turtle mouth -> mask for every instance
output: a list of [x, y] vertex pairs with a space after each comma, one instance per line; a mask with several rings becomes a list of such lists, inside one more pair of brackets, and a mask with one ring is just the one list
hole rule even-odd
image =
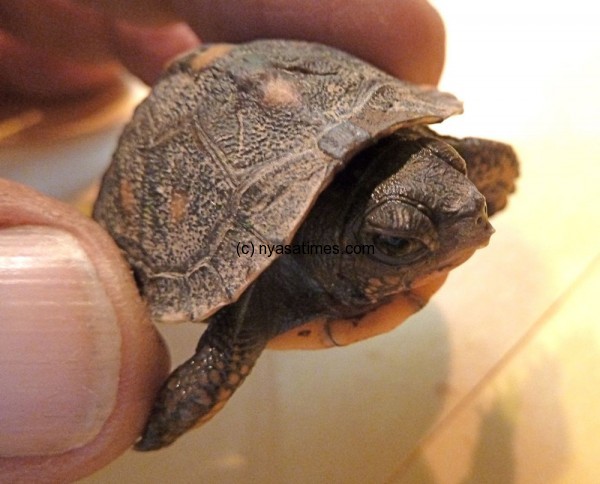
[[453, 269], [457, 267], [465, 262], [480, 248], [484, 247], [487, 243], [486, 241], [485, 245], [478, 246], [473, 248], [465, 249], [457, 254], [455, 254], [452, 258], [448, 260], [438, 268], [437, 273], [443, 273], [448, 272]]
[[472, 231], [472, 243], [475, 248], [475, 250], [481, 248], [486, 247], [489, 243], [491, 237], [495, 232], [495, 230], [489, 221], [486, 216], [481, 216], [476, 219], [475, 224], [475, 230]]
[[467, 259], [476, 250], [487, 246], [495, 230], [489, 221], [487, 211], [487, 207], [484, 201], [481, 207], [455, 221], [451, 230], [453, 235], [448, 238], [444, 245], [440, 258], [442, 261], [447, 258], [447, 262], [443, 263], [445, 267], [449, 265], [454, 264], [456, 260], [461, 260], [457, 265], [464, 262], [464, 253], [468, 253]]
[[444, 260], [432, 270], [421, 276], [406, 282], [404, 285], [405, 289], [409, 289], [422, 286], [449, 273], [450, 271], [466, 262], [477, 250], [488, 245], [489, 241], [489, 236], [478, 245], [471, 245], [461, 250], [457, 251], [454, 250], [451, 256]]
[[441, 253], [435, 268], [432, 272], [425, 276], [426, 279], [431, 275], [438, 276], [442, 273], [446, 273], [464, 263], [479, 249], [487, 246], [495, 230], [489, 221], [486, 214], [483, 210], [473, 221], [473, 217], [466, 217], [457, 229], [456, 236], [453, 241], [445, 244], [446, 248], [442, 250], [447, 254]]
[[[469, 226], [468, 230], [461, 232], [460, 239], [466, 241], [461, 244], [457, 244], [448, 249], [453, 253], [445, 260], [443, 260], [439, 267], [438, 272], [447, 272], [462, 264], [467, 260], [478, 250], [487, 246], [495, 230], [485, 215], [481, 215], [475, 221], [475, 223]], [[462, 249], [459, 245], [463, 245]]]

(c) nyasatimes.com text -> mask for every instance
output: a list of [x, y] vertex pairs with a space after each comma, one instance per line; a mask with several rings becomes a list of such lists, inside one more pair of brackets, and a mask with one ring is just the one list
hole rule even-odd
[[298, 244], [256, 244], [251, 241], [246, 242], [238, 242], [236, 249], [238, 257], [253, 257], [256, 255], [269, 257], [283, 255], [328, 255], [351, 254], [358, 255], [369, 254], [373, 254], [375, 250], [373, 245], [366, 244], [364, 245], [359, 244], [355, 245], [319, 244], [306, 243]]

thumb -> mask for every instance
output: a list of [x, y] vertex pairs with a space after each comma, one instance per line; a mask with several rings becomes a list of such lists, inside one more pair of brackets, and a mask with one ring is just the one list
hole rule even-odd
[[112, 241], [97, 224], [62, 203], [47, 198], [23, 186], [0, 180], [0, 395], [0, 475], [9, 481], [71, 481], [92, 473], [118, 456], [134, 442], [141, 430], [155, 394], [168, 369], [168, 359], [165, 348], [147, 317], [128, 268]]

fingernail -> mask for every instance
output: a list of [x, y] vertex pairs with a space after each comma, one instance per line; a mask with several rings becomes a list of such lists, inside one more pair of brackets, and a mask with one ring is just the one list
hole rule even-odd
[[59, 454], [90, 442], [99, 432], [115, 406], [120, 366], [120, 348], [121, 338], [114, 310], [98, 278], [92, 263], [77, 240], [66, 231], [44, 226], [18, 226], [0, 230], [0, 456], [25, 456]]

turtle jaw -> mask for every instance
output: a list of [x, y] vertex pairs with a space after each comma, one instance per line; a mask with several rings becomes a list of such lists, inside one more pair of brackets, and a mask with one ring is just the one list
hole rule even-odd
[[398, 292], [409, 291], [443, 275], [467, 261], [477, 250], [488, 245], [491, 237], [495, 231], [488, 219], [486, 202], [484, 198], [468, 180], [466, 195], [456, 209], [445, 216], [437, 218], [439, 222], [435, 228], [435, 243], [428, 252], [412, 263], [405, 265], [379, 265], [379, 277], [372, 275], [367, 281], [364, 291], [374, 301]]
[[466, 248], [458, 253], [454, 253], [450, 258], [443, 262], [435, 269], [421, 276], [408, 280], [404, 281], [405, 290], [410, 290], [421, 287], [428, 284], [433, 280], [439, 279], [442, 276], [446, 276], [451, 271], [464, 263], [479, 249], [484, 247], [488, 244], [486, 243], [476, 247]]
[[446, 274], [467, 261], [477, 250], [487, 246], [495, 230], [488, 219], [485, 202], [481, 204], [476, 204], [476, 208], [470, 210], [457, 221], [448, 232], [453, 233], [445, 239], [436, 256], [431, 259], [429, 270], [425, 267], [418, 271], [422, 276], [406, 280], [404, 285], [406, 289], [417, 287], [442, 274]]

